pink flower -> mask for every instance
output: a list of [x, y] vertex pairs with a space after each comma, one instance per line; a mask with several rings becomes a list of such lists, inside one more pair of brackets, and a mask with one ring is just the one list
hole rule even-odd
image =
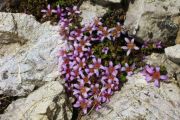
[[52, 14], [52, 10], [50, 4], [48, 4], [47, 9], [46, 11], [45, 9], [41, 10], [42, 13], [46, 13], [47, 16], [51, 16]]
[[86, 83], [91, 84], [90, 77], [90, 75], [89, 74], [85, 75], [84, 76], [83, 72], [80, 73], [81, 77], [81, 78], [77, 80], [81, 83], [85, 83], [86, 85]]
[[55, 11], [53, 8], [52, 13], [56, 13], [58, 17], [60, 17], [61, 20], [61, 17], [65, 16], [65, 12], [64, 14], [62, 7], [61, 9], [59, 5], [57, 5], [57, 9]]
[[81, 13], [78, 8], [77, 6], [73, 6], [72, 8], [68, 7], [66, 7], [66, 9], [68, 12], [68, 14], [69, 16], [73, 14], [80, 14]]
[[108, 38], [110, 41], [111, 39], [110, 29], [109, 31], [107, 27], [102, 27], [101, 25], [98, 29], [98, 30], [97, 34], [102, 37], [101, 38], [100, 40], [102, 41], [106, 38]]
[[100, 89], [100, 85], [96, 83], [95, 85], [91, 85], [91, 91], [90, 95], [99, 95], [100, 91], [99, 87]]
[[113, 66], [113, 62], [111, 60], [109, 63], [109, 67], [100, 67], [107, 72], [106, 73], [106, 74], [111, 75], [112, 75], [116, 76], [118, 72], [119, 71], [117, 70], [121, 68], [121, 65], [120, 64]]
[[119, 84], [119, 79], [115, 76], [112, 74], [107, 74], [109, 75], [104, 75], [101, 79], [102, 83], [108, 82], [109, 83], [114, 83]]
[[85, 68], [86, 64], [86, 60], [87, 59], [83, 58], [76, 57], [76, 61], [78, 62], [76, 62], [74, 67], [77, 67], [81, 69]]
[[126, 63], [125, 62], [125, 67], [123, 67], [122, 66], [121, 71], [125, 71], [127, 74], [129, 76], [133, 74], [133, 70], [135, 69], [135, 64], [133, 64], [130, 66]]
[[74, 51], [74, 55], [81, 57], [85, 54], [83, 53], [89, 50], [84, 46], [81, 46], [83, 45], [76, 43], [78, 42], [74, 42], [74, 47], [75, 47]]
[[108, 47], [104, 47], [102, 50], [103, 53], [107, 54], [109, 50], [109, 48]]
[[112, 37], [113, 37], [113, 41], [114, 40], [119, 37], [120, 37], [121, 33], [121, 31], [122, 27], [121, 27], [120, 23], [117, 23], [116, 27], [110, 29]]
[[73, 95], [75, 95], [79, 94], [86, 98], [88, 97], [88, 91], [91, 89], [89, 88], [84, 85], [86, 83], [82, 82], [79, 84], [74, 84], [74, 87], [77, 89], [73, 89]]
[[94, 71], [97, 76], [99, 76], [99, 69], [102, 67], [101, 60], [100, 58], [93, 58], [92, 62], [93, 61], [92, 67], [93, 66]]
[[100, 96], [96, 95], [95, 94], [92, 104], [92, 106], [94, 106], [96, 111], [97, 111], [102, 108], [101, 104], [102, 104], [101, 98], [102, 99]]
[[129, 56], [129, 55], [133, 49], [138, 50], [140, 49], [134, 44], [134, 39], [130, 40], [127, 38], [125, 38], [125, 40], [127, 44], [127, 46], [122, 46], [121, 48], [125, 50], [127, 50], [127, 56]]
[[80, 96], [79, 96], [77, 101], [76, 102], [73, 106], [77, 108], [80, 107], [83, 111], [84, 115], [85, 114], [87, 113], [87, 109], [91, 107], [92, 103], [92, 100], [88, 100], [83, 98]]
[[160, 71], [160, 67], [155, 67], [155, 68], [151, 66], [147, 65], [146, 64], [145, 70], [144, 68], [143, 75], [147, 76], [146, 77], [146, 81], [149, 82], [153, 81], [154, 82], [154, 86], [159, 87], [160, 87], [160, 81], [165, 81], [169, 78], [168, 77], [167, 75], [161, 75]]

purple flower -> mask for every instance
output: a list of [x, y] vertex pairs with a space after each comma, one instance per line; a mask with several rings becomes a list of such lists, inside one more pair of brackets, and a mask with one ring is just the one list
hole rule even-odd
[[100, 67], [107, 72], [105, 73], [109, 75], [110, 74], [111, 76], [111, 74], [115, 76], [117, 75], [118, 71], [119, 68], [120, 70], [121, 66], [120, 64], [113, 66], [113, 62], [111, 60], [109, 63], [109, 67]]
[[73, 6], [72, 8], [70, 7], [66, 7], [66, 9], [68, 12], [68, 14], [69, 16], [73, 14], [80, 14], [81, 13], [78, 8], [77, 6]]
[[145, 41], [143, 45], [142, 44], [142, 48], [148, 48], [149, 43], [147, 42], [149, 41]]
[[85, 68], [86, 64], [86, 60], [87, 59], [83, 58], [76, 57], [76, 63], [74, 67], [77, 67], [83, 69], [81, 68]]
[[92, 24], [93, 25], [98, 26], [96, 27], [102, 26], [102, 22], [101, 21], [100, 22], [101, 18], [96, 18]]
[[168, 77], [167, 75], [161, 75], [160, 71], [160, 67], [155, 67], [155, 68], [151, 66], [147, 65], [146, 64], [145, 70], [144, 68], [143, 75], [147, 76], [146, 77], [146, 81], [149, 82], [153, 81], [155, 86], [158, 87], [160, 87], [160, 81], [165, 81], [169, 78]]
[[[86, 73], [90, 75], [91, 76], [93, 76], [95, 74], [95, 70], [93, 65], [91, 64], [87, 66], [89, 66], [89, 67], [85, 69]], [[97, 74], [99, 74], [98, 72]], [[96, 70], [96, 72], [97, 72], [97, 71]]]
[[[73, 95], [76, 95], [79, 94], [86, 98], [88, 97], [88, 91], [91, 89], [89, 88], [84, 85], [86, 83], [82, 82], [79, 84], [74, 84], [74, 87], [77, 89], [73, 89]], [[79, 96], [80, 95], [78, 95], [78, 96]]]
[[78, 42], [74, 42], [74, 47], [75, 47], [74, 51], [74, 55], [78, 56], [78, 54], [80, 58], [81, 57], [83, 56], [85, 51], [88, 51], [87, 47], [86, 49], [85, 46], [81, 46], [83, 45], [76, 43]]
[[78, 39], [82, 39], [83, 37], [83, 35], [84, 29], [77, 29], [75, 30], [70, 32], [69, 39], [69, 40], [73, 40], [74, 41]]
[[162, 43], [163, 42], [159, 41], [154, 44], [155, 48], [162, 48]]
[[64, 14], [63, 9], [62, 10], [58, 4], [57, 6], [57, 10], [54, 10], [53, 8], [52, 13], [56, 13], [58, 17], [60, 17], [65, 16], [65, 12]]
[[71, 75], [71, 73], [70, 75], [71, 71], [70, 67], [69, 67], [66, 65], [62, 65], [62, 67], [60, 71], [61, 73], [61, 75], [65, 75], [66, 80], [71, 80], [69, 79]]
[[121, 71], [125, 71], [127, 74], [129, 76], [133, 74], [133, 70], [135, 69], [135, 64], [133, 64], [130, 66], [126, 63], [125, 62], [125, 67], [123, 67], [122, 66]]
[[109, 102], [110, 101], [110, 97], [111, 97], [113, 93], [109, 93], [105, 90], [103, 90], [101, 95], [102, 99], [102, 102]]
[[89, 37], [84, 36], [86, 37], [81, 38], [77, 38], [78, 41], [80, 45], [85, 47], [86, 46], [91, 46], [91, 44], [88, 38]]
[[72, 26], [71, 20], [73, 19], [68, 19], [62, 18], [59, 23], [59, 25], [60, 25], [62, 29], [69, 30], [69, 26]]
[[82, 68], [81, 68], [77, 65], [73, 67], [70, 74], [71, 74], [71, 79], [70, 77], [71, 80], [75, 79], [80, 78], [80, 74], [82, 74]]
[[80, 72], [81, 78], [77, 80], [81, 83], [85, 83], [86, 85], [86, 83], [91, 84], [90, 77], [89, 73], [88, 75], [84, 75], [82, 71], [81, 74]]
[[51, 16], [52, 14], [52, 10], [50, 4], [48, 4], [47, 9], [46, 11], [45, 9], [41, 10], [42, 13], [46, 13], [47, 16]]
[[112, 94], [113, 94], [113, 92], [114, 84], [110, 83], [105, 83], [102, 89], [102, 91], [107, 91], [107, 93]]
[[85, 27], [81, 28], [85, 31], [90, 33], [90, 35], [91, 35], [93, 31], [97, 30], [97, 28], [92, 24], [87, 24], [83, 26]]
[[108, 38], [110, 41], [111, 39], [110, 29], [109, 31], [107, 27], [102, 27], [101, 25], [98, 29], [98, 30], [97, 34], [102, 37], [101, 38], [100, 40], [102, 41], [106, 38]]
[[102, 108], [101, 103], [103, 102], [101, 101], [102, 99], [100, 96], [96, 95], [94, 95], [94, 99], [92, 103], [92, 106], [94, 106], [96, 111], [97, 111]]
[[87, 109], [91, 107], [92, 103], [92, 100], [88, 100], [83, 98], [80, 96], [79, 96], [77, 101], [76, 102], [73, 106], [77, 108], [80, 107], [83, 111], [84, 115], [85, 114], [87, 113]]
[[96, 83], [95, 85], [91, 85], [91, 91], [90, 95], [99, 95], [100, 91], [99, 87], [100, 89], [100, 85]]
[[93, 60], [93, 64], [91, 65], [89, 65], [89, 70], [85, 70], [88, 72], [92, 72], [90, 73], [94, 72], [98, 77], [99, 75], [99, 69], [102, 67], [101, 60], [100, 58], [93, 58], [92, 62]]
[[106, 83], [106, 82], [110, 83], [114, 83], [119, 84], [119, 81], [117, 77], [112, 74], [107, 74], [109, 75], [104, 75], [101, 79], [102, 83]]
[[116, 27], [110, 29], [112, 37], [113, 37], [113, 41], [114, 40], [119, 37], [120, 37], [121, 33], [122, 25], [121, 27], [120, 23], [117, 23]]
[[138, 50], [140, 49], [134, 44], [134, 39], [130, 40], [127, 38], [125, 38], [125, 40], [127, 44], [127, 46], [122, 46], [121, 48], [125, 50], [127, 50], [127, 55], [128, 57], [130, 53], [133, 49]]
[[107, 54], [109, 50], [109, 48], [108, 47], [104, 47], [102, 50], [103, 53]]

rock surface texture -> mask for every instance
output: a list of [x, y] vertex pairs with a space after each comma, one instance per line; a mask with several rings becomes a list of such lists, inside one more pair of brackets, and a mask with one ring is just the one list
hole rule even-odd
[[[176, 44], [180, 44], [180, 28], [179, 26], [179, 30], [176, 38]], [[174, 22], [180, 26], [180, 20], [180, 16], [176, 16], [178, 17], [174, 17]]]
[[160, 88], [155, 88], [151, 82], [148, 86], [147, 84], [144, 77], [139, 73], [128, 78], [128, 81], [121, 90], [122, 91], [118, 92], [112, 97], [110, 102], [103, 108], [98, 112], [92, 112], [89, 117], [86, 117], [82, 119], [85, 120], [156, 120], [154, 119], [161, 120], [179, 120], [180, 116], [180, 90], [178, 86], [176, 84], [172, 83], [168, 84], [164, 83], [162, 83]]
[[180, 44], [174, 46], [172, 46], [165, 49], [165, 53], [168, 58], [174, 62], [180, 65]]
[[34, 87], [38, 87], [44, 84], [45, 82], [50, 81], [59, 80], [58, 75], [59, 76], [57, 64], [58, 64], [58, 60], [57, 55], [59, 48], [65, 47], [65, 44], [61, 38], [59, 34], [59, 26], [51, 26], [49, 22], [41, 24], [35, 20], [33, 16], [28, 15], [19, 13], [15, 14], [11, 13], [0, 13], [0, 94], [6, 94], [10, 96], [24, 96], [33, 91]]
[[54, 82], [50, 82], [32, 93], [26, 98], [20, 99], [16, 101], [15, 101], [10, 105], [9, 105], [7, 109], [3, 115], [0, 115], [0, 119], [3, 120], [70, 120], [72, 115], [71, 108], [70, 106], [68, 107], [66, 99], [65, 99], [63, 86], [58, 82], [56, 81], [52, 81]]
[[82, 13], [81, 17], [83, 18], [82, 23], [83, 24], [88, 24], [94, 21], [95, 18], [103, 16], [107, 11], [108, 9], [104, 7], [97, 5], [93, 5], [88, 1], [87, 1], [83, 2], [83, 3], [80, 8], [80, 9], [82, 12]]
[[135, 0], [133, 4], [131, 3], [129, 6], [129, 7], [126, 18], [125, 25], [129, 31], [130, 34], [133, 35], [137, 35], [137, 37], [147, 40], [151, 39], [155, 41], [161, 40], [162, 41], [170, 44], [174, 44], [176, 39], [177, 33], [179, 29], [177, 24], [174, 23], [174, 17], [179, 16], [180, 3], [179, 0]]

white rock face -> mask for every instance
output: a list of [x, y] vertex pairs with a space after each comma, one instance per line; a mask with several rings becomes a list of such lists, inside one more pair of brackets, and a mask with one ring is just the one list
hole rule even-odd
[[68, 107], [66, 99], [65, 99], [63, 86], [58, 82], [56, 81], [52, 81], [45, 85], [40, 88], [32, 93], [26, 98], [20, 99], [16, 101], [15, 101], [10, 105], [9, 105], [7, 109], [3, 115], [0, 115], [0, 119], [3, 120], [70, 120], [72, 115], [71, 108], [70, 109], [71, 106]]
[[180, 44], [177, 44], [177, 45], [169, 47], [165, 49], [165, 53], [168, 58], [174, 62], [178, 64], [180, 64]]
[[87, 1], [83, 2], [83, 3], [80, 8], [80, 9], [82, 12], [81, 18], [82, 17], [83, 18], [82, 23], [83, 24], [88, 24], [94, 21], [95, 18], [103, 16], [107, 11], [108, 9], [98, 5], [93, 5], [88, 1]]
[[35, 20], [33, 16], [28, 15], [19, 13], [15, 14], [11, 13], [0, 13], [0, 94], [7, 94], [11, 96], [22, 96], [26, 95], [33, 90], [35, 86], [39, 86], [43, 85], [47, 81], [53, 81], [57, 79], [59, 75], [57, 66], [58, 62], [57, 53], [58, 55], [58, 50], [62, 47], [66, 47], [66, 45], [59, 34], [59, 26], [51, 26], [49, 22], [41, 24]]
[[153, 83], [147, 84], [144, 77], [139, 73], [132, 76], [133, 77], [128, 77], [128, 81], [119, 92], [115, 93], [112, 97], [110, 102], [103, 108], [100, 111], [96, 112], [95, 111], [88, 117], [83, 118], [83, 120], [156, 120], [154, 119], [161, 120], [179, 120], [180, 116], [180, 108], [179, 110], [180, 102], [180, 90], [178, 86], [176, 84], [172, 83], [166, 84], [168, 83], [161, 83], [161, 87], [159, 88], [155, 88]]
[[135, 2], [130, 4], [129, 7], [126, 17], [125, 25], [129, 31], [130, 34], [132, 35], [136, 35], [141, 38], [147, 40], [150, 38], [151, 38], [155, 41], [162, 40], [162, 41], [170, 43], [171, 42], [175, 43], [176, 35], [177, 37], [178, 28], [178, 24], [175, 24], [173, 20], [173, 17], [178, 16], [180, 7], [180, 3], [179, 0], [135, 0]]

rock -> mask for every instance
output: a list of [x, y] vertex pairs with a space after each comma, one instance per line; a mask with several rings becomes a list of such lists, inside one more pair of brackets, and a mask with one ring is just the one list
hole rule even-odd
[[5, 7], [6, 3], [5, 0], [1, 0], [0, 3], [0, 11], [2, 11]]
[[8, 11], [9, 13], [9, 11], [12, 7], [17, 8], [18, 8], [20, 1], [21, 0], [1, 0], [0, 3], [0, 12], [4, 11]]
[[180, 29], [179, 29], [176, 40], [176, 44], [180, 44]]
[[168, 58], [177, 64], [180, 64], [180, 45], [179, 44], [177, 45], [165, 48], [165, 53]]
[[59, 34], [59, 26], [51, 26], [49, 22], [41, 24], [35, 20], [33, 16], [20, 13], [15, 14], [11, 13], [0, 13], [0, 94], [6, 94], [10, 96], [25, 96], [33, 91], [34, 87], [38, 87], [44, 84], [45, 82], [50, 81], [59, 80], [58, 67], [58, 50], [63, 47], [67, 47], [65, 43]]
[[[179, 30], [176, 38], [176, 44], [180, 44], [180, 28], [179, 26]], [[180, 20], [180, 16], [178, 17], [174, 17], [174, 22], [180, 26]]]
[[166, 69], [168, 73], [168, 75], [171, 79], [175, 79], [177, 81], [174, 81], [174, 82], [179, 84], [180, 86], [180, 65], [177, 64], [168, 59], [166, 55], [164, 54], [152, 53], [154, 54], [152, 54], [145, 59], [147, 60], [145, 60], [147, 64], [148, 64], [156, 66], [164, 66]]
[[72, 116], [72, 115], [71, 108], [72, 110], [70, 103], [68, 106], [67, 102], [68, 103], [64, 94], [64, 90], [62, 85], [58, 82], [56, 81], [52, 81], [30, 94], [27, 98], [19, 99], [10, 104], [7, 109], [3, 115], [0, 115], [0, 119], [3, 120], [70, 120]]
[[83, 18], [82, 23], [83, 24], [88, 24], [94, 21], [94, 19], [98, 17], [102, 17], [107, 11], [108, 9], [104, 7], [97, 5], [93, 5], [88, 1], [87, 1], [83, 2], [83, 3], [80, 8], [80, 9], [82, 12], [81, 18], [82, 17]]
[[144, 77], [139, 73], [129, 77], [128, 76], [128, 81], [119, 92], [115, 93], [112, 97], [110, 102], [106, 104], [104, 108], [101, 109], [97, 112], [93, 111], [89, 116], [83, 118], [83, 120], [156, 120], [154, 119], [161, 120], [165, 119], [168, 120], [178, 120], [180, 117], [180, 91], [179, 87], [175, 84], [171, 83], [167, 84], [166, 83], [162, 83], [160, 88], [158, 88], [154, 87], [153, 83], [147, 84]]
[[120, 0], [104, 0], [106, 1], [116, 3], [120, 3], [122, 1]]
[[145, 40], [151, 39], [155, 41], [159, 41], [160, 40], [169, 45], [174, 44], [175, 44], [175, 40], [177, 35], [178, 29], [179, 26], [173, 22], [173, 17], [175, 16], [179, 16], [180, 3], [179, 0], [135, 0], [134, 3], [130, 3], [128, 11], [127, 10], [126, 20], [124, 24], [129, 31], [129, 34], [132, 35], [138, 35], [136, 36]]

